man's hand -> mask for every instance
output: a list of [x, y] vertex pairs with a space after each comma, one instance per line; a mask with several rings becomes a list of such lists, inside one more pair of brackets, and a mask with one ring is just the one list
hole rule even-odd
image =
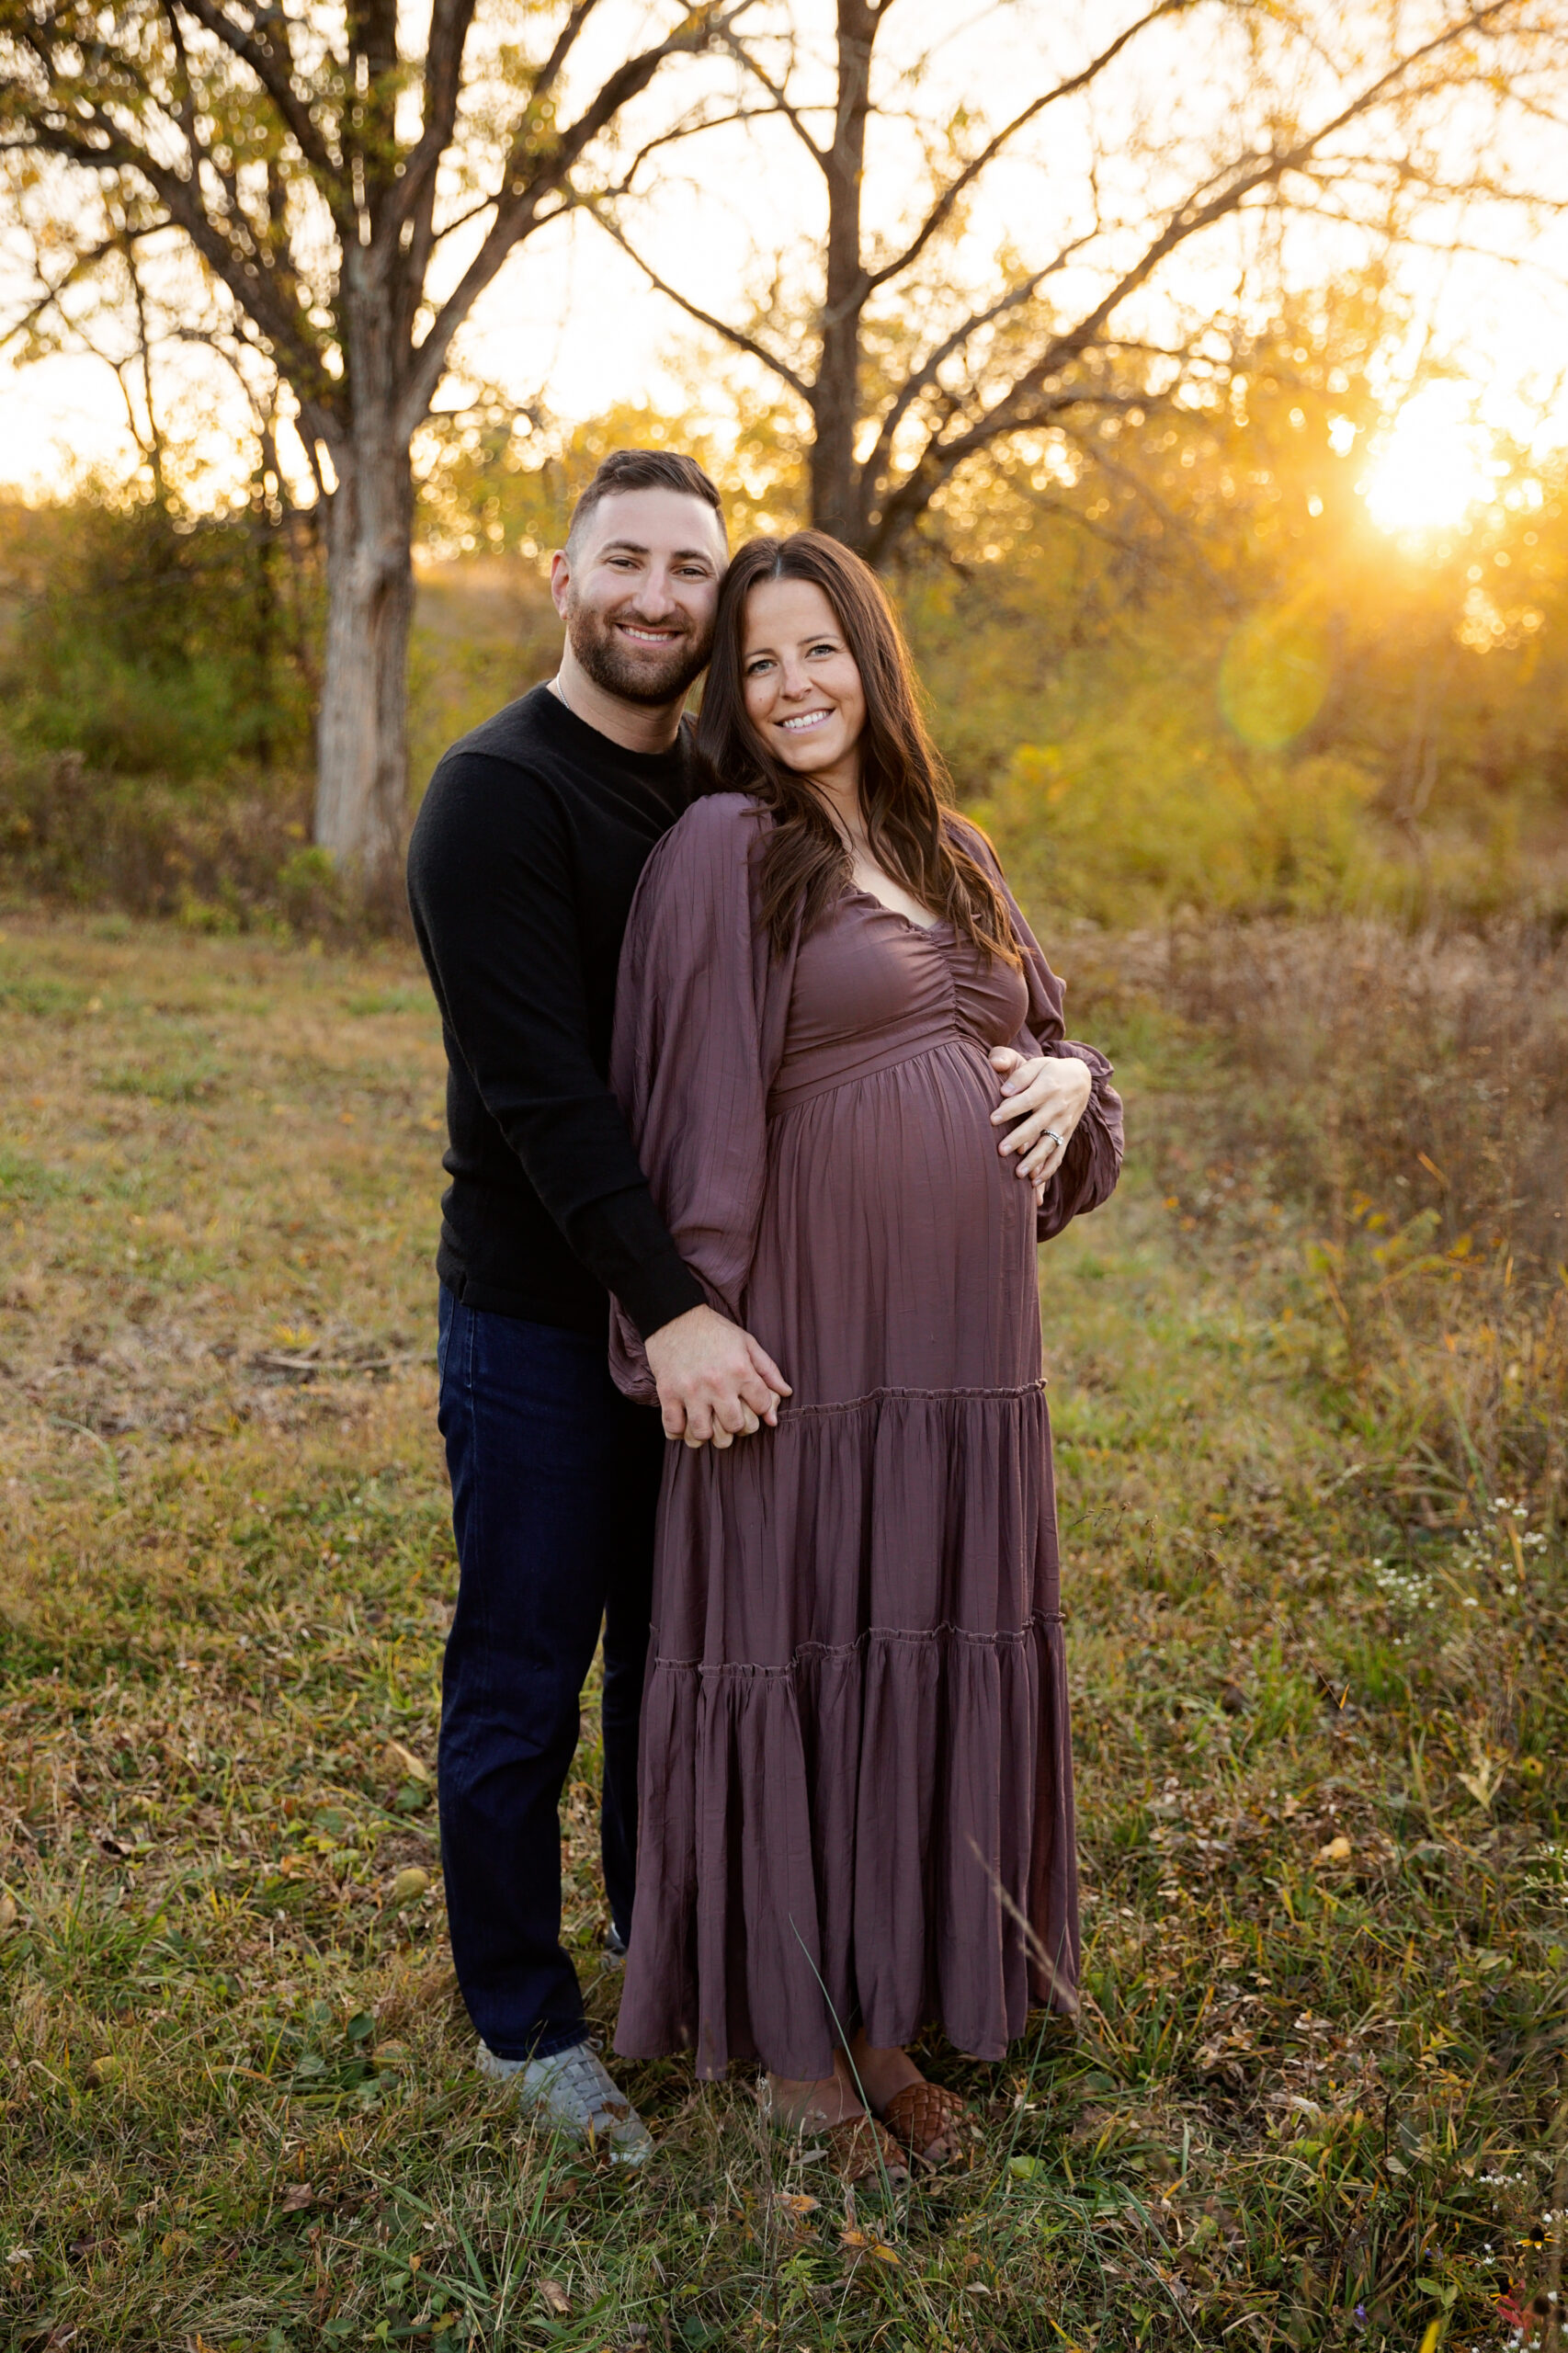
[[776, 1427], [779, 1402], [793, 1392], [776, 1365], [750, 1334], [705, 1305], [693, 1308], [655, 1331], [644, 1343], [647, 1359], [656, 1383], [665, 1433], [695, 1448], [710, 1441], [721, 1450], [732, 1445], [736, 1435], [751, 1435], [764, 1423]]
[[1011, 1131], [998, 1147], [1002, 1155], [1017, 1155], [1017, 1175], [1032, 1183], [1039, 1206], [1046, 1182], [1060, 1165], [1068, 1142], [1091, 1097], [1093, 1079], [1088, 1066], [1075, 1057], [1024, 1057], [1011, 1048], [995, 1048], [989, 1053], [990, 1065], [1004, 1081], [1004, 1101], [991, 1116], [994, 1126], [1011, 1125]]

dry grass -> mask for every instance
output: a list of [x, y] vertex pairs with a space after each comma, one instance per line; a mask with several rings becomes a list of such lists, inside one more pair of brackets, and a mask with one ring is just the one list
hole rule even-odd
[[[1086, 2004], [1076, 2036], [1048, 2029], [997, 2070], [930, 2055], [974, 2100], [985, 2139], [972, 2168], [858, 2207], [764, 2135], [744, 2082], [699, 2088], [679, 2063], [632, 2071], [662, 2152], [641, 2181], [525, 2140], [477, 2084], [442, 1939], [430, 1789], [439, 1648], [454, 1574], [428, 1369], [440, 1053], [418, 974], [400, 950], [350, 959], [157, 931], [13, 920], [0, 948], [5, 1020], [0, 1538], [0, 1955], [9, 2018], [0, 2144], [4, 2340], [28, 2349], [358, 2346], [932, 2347], [1499, 2347], [1560, 2280], [1568, 1836], [1563, 1824], [1565, 1620], [1558, 1474], [1532, 1435], [1557, 1375], [1530, 1358], [1466, 1454], [1441, 1401], [1482, 1345], [1466, 1280], [1413, 1276], [1375, 1306], [1406, 1353], [1396, 1370], [1355, 1359], [1315, 1247], [1335, 1246], [1335, 1201], [1279, 1155], [1238, 1181], [1234, 1080], [1252, 1037], [1121, 976], [1094, 1017], [1118, 1032], [1141, 1145], [1121, 1197], [1042, 1262], [1064, 1506], [1086, 1897]], [[585, 1737], [568, 1805], [568, 1928], [608, 2026], [591, 1832], [596, 1753]], [[1429, 1279], [1456, 1302], [1448, 1326], [1403, 1308]]]
[[1375, 1456], [1402, 1505], [1434, 1524], [1471, 1487], [1524, 1489], [1550, 1518], [1568, 1515], [1568, 938], [1542, 926], [1497, 924], [1483, 934], [1408, 935], [1387, 924], [1344, 919], [1322, 924], [1176, 926], [1159, 935], [1085, 945], [1092, 982], [1124, 1018], [1141, 1017], [1179, 1045], [1171, 1078], [1181, 1117], [1152, 1141], [1161, 1189], [1210, 1256], [1223, 1253], [1240, 1279], [1301, 1265], [1321, 1312], [1300, 1338], [1346, 1425]]

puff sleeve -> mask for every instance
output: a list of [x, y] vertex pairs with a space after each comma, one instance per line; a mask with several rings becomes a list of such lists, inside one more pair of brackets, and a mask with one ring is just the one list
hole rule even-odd
[[[619, 968], [609, 1078], [654, 1199], [682, 1256], [717, 1311], [738, 1324], [754, 1253], [767, 1182], [767, 1097], [780, 1060], [793, 958], [775, 959], [756, 915], [755, 869], [767, 819], [741, 793], [720, 793], [699, 800], [658, 845], [643, 872], [630, 915]], [[638, 1331], [619, 1300], [612, 1300], [609, 1370], [622, 1392], [640, 1402], [655, 1403], [656, 1392]]]
[[1011, 1043], [1022, 1054], [1084, 1061], [1093, 1079], [1091, 1096], [1061, 1163], [1047, 1183], [1038, 1220], [1038, 1239], [1045, 1242], [1062, 1232], [1073, 1218], [1099, 1207], [1116, 1188], [1124, 1151], [1123, 1108], [1120, 1097], [1110, 1083], [1114, 1067], [1097, 1048], [1065, 1038], [1064, 993], [1012, 893], [992, 847], [979, 829], [960, 819], [953, 830], [996, 883], [1005, 898], [1023, 956], [1029, 1006], [1024, 1027]]

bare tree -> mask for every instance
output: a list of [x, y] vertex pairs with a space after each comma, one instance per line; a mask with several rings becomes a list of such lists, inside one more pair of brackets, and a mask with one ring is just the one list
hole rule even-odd
[[[879, 563], [888, 561], [968, 461], [1033, 435], [1073, 467], [1110, 453], [1119, 423], [1216, 373], [1244, 335], [1246, 278], [1296, 224], [1312, 221], [1324, 250], [1359, 232], [1383, 244], [1441, 210], [1453, 242], [1458, 216], [1568, 195], [1528, 190], [1504, 163], [1511, 127], [1538, 161], [1564, 85], [1568, 10], [1556, 0], [1371, 0], [1260, 7], [1249, 0], [1142, 0], [1116, 7], [1004, 5], [938, 15], [939, 40], [880, 69], [890, 22], [930, 25], [917, 0], [809, 0], [726, 30], [725, 46], [764, 98], [769, 135], [792, 142], [820, 188], [810, 243], [758, 256], [763, 290], [748, 311], [725, 314], [650, 263], [635, 226], [641, 157], [597, 208], [601, 222], [664, 294], [778, 381], [803, 411], [811, 519]], [[977, 269], [973, 226], [1000, 173], [1033, 162], [1039, 196], [990, 270]], [[1006, 21], [1008, 109], [962, 95], [961, 58], [987, 18]], [[869, 201], [879, 141], [894, 197], [876, 223]], [[1200, 279], [1225, 270], [1233, 305], [1223, 324]]]
[[[328, 611], [319, 724], [316, 835], [367, 892], [386, 892], [393, 880], [406, 808], [405, 665], [413, 593], [411, 439], [432, 406], [460, 325], [517, 247], [574, 201], [573, 173], [589, 168], [625, 112], [673, 60], [697, 54], [733, 32], [749, 0], [656, 0], [632, 10], [642, 44], [629, 43], [609, 0], [547, 0], [520, 11], [497, 0], [432, 0], [420, 50], [404, 40], [396, 0], [122, 0], [110, 11], [85, 0], [0, 0], [0, 147], [17, 175], [57, 174], [56, 219], [89, 210], [70, 185], [84, 175], [119, 192], [119, 251], [159, 231], [179, 233], [229, 313], [230, 329], [262, 353], [290, 387], [325, 517]], [[580, 96], [592, 34], [600, 65]], [[538, 44], [525, 58], [516, 43], [529, 32]]]

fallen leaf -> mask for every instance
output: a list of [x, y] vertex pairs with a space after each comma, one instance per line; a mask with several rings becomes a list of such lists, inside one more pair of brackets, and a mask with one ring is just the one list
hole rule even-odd
[[864, 2250], [876, 2259], [896, 2268], [901, 2260], [898, 2252], [875, 2236], [863, 2232], [857, 2227], [849, 2226], [840, 2232], [839, 2238], [841, 2245], [857, 2250]]
[[389, 1739], [383, 1752], [383, 1763], [387, 1768], [423, 1784], [429, 1784], [433, 1778], [430, 1769], [419, 1756], [400, 1742]]
[[1506, 1775], [1506, 1767], [1502, 1761], [1479, 1753], [1472, 1760], [1474, 1769], [1471, 1772], [1460, 1772], [1457, 1777], [1461, 1784], [1479, 1804], [1489, 1809]]
[[111, 2054], [102, 2054], [93, 2060], [86, 2070], [85, 2079], [90, 2087], [100, 2088], [115, 2081], [123, 2072], [121, 2060]]
[[431, 1877], [428, 1871], [417, 1866], [410, 1866], [400, 1870], [394, 1878], [391, 1891], [391, 1900], [394, 1905], [401, 1906], [416, 1900], [426, 1893], [431, 1884]]
[[539, 2291], [541, 2300], [551, 2313], [556, 2317], [564, 2318], [569, 2316], [571, 2309], [569, 2297], [561, 2284], [553, 2280], [547, 2279], [540, 2282]]
[[285, 2189], [280, 2203], [281, 2211], [288, 2213], [300, 2212], [310, 2207], [314, 2201], [313, 2186], [308, 2183], [290, 2183]]
[[807, 2193], [778, 2193], [776, 2203], [783, 2210], [793, 2214], [802, 2216], [818, 2210], [821, 2201]]
[[1029, 2180], [1043, 2169], [1039, 2159], [1027, 2155], [1015, 2155], [1008, 2160], [1008, 2171], [1021, 2180]]
[[1348, 1859], [1352, 1853], [1352, 1841], [1341, 1833], [1319, 1849], [1314, 1859], [1318, 1865], [1340, 1863]]
[[0, 1894], [0, 1936], [6, 1933], [16, 1924], [18, 1909], [15, 1898], [6, 1892]]

